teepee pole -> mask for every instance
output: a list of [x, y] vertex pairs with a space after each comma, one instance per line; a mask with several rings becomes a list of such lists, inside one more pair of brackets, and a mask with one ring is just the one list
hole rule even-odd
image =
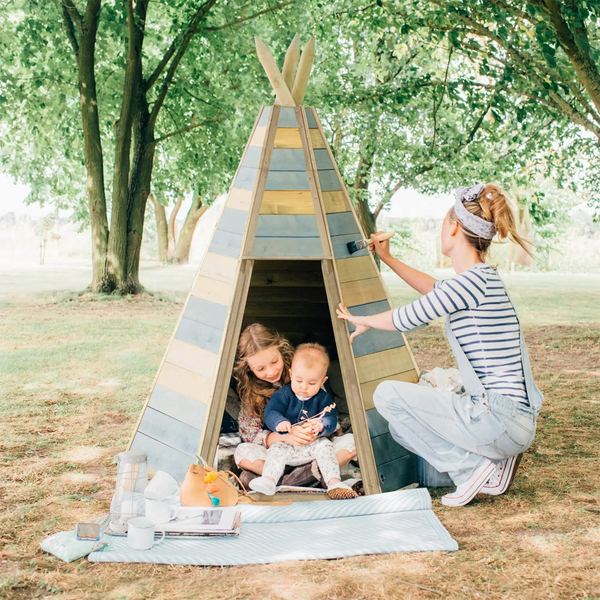
[[302, 104], [307, 87], [315, 56], [315, 41], [314, 36], [311, 36], [310, 40], [303, 49], [295, 79], [292, 92], [293, 100], [297, 105], [302, 105]]
[[300, 56], [300, 44], [299, 35], [296, 33], [287, 51], [282, 71], [282, 76], [287, 86], [288, 90], [292, 90], [297, 67]]
[[277, 98], [276, 104], [288, 107], [293, 107], [296, 105], [288, 87], [285, 82], [270, 51], [266, 45], [262, 42], [258, 36], [255, 36], [255, 43], [258, 57], [267, 75], [276, 94]]

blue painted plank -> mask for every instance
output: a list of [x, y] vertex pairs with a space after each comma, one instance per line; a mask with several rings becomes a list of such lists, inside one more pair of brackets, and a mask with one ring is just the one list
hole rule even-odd
[[258, 126], [266, 126], [268, 123], [268, 121], [270, 113], [272, 107], [268, 106], [269, 107], [264, 107], [262, 111], [258, 122]]
[[309, 129], [317, 129], [318, 127], [316, 120], [311, 109], [307, 108], [306, 107], [305, 111]]
[[261, 237], [255, 237], [251, 255], [258, 258], [273, 257], [296, 258], [321, 258], [323, 254], [320, 238], [283, 238]]
[[379, 480], [382, 492], [387, 492], [394, 491], [418, 481], [417, 466], [417, 458], [415, 454], [410, 453], [400, 458], [377, 466]]
[[315, 215], [260, 215], [258, 221], [256, 233], [256, 237], [271, 237], [275, 238], [288, 237], [304, 237], [308, 238], [315, 237], [319, 237], [318, 229]]
[[338, 177], [336, 172], [333, 170], [319, 170], [318, 173], [320, 184], [321, 189], [323, 192], [332, 191], [342, 190], [342, 185]]
[[269, 171], [266, 184], [266, 190], [289, 190], [293, 191], [302, 190], [309, 190], [310, 188], [306, 171]]
[[221, 330], [224, 328], [228, 310], [228, 307], [223, 305], [200, 298], [194, 296], [190, 296], [182, 317], [198, 322], [206, 324]]
[[170, 447], [148, 436], [138, 432], [136, 435], [132, 444], [131, 450], [139, 450], [145, 452], [148, 457], [148, 466], [156, 471], [165, 471], [174, 477], [180, 484], [183, 483], [189, 465], [196, 462], [195, 453], [192, 455], [181, 452]]
[[240, 167], [239, 171], [234, 184], [234, 187], [249, 190], [253, 190], [256, 177], [258, 171], [256, 168], [244, 167]]
[[242, 236], [245, 230], [248, 213], [247, 211], [226, 207], [225, 207], [220, 218], [217, 229], [222, 231], [234, 233]]
[[314, 154], [316, 166], [318, 170], [334, 170], [334, 166], [332, 162], [327, 149], [314, 149]]
[[241, 167], [251, 168], [258, 169], [260, 165], [260, 160], [262, 152], [262, 147], [258, 146], [250, 146], [247, 148]]
[[394, 440], [390, 433], [387, 433], [382, 435], [373, 437], [371, 439], [375, 461], [377, 465], [397, 460], [411, 453], [410, 452]]
[[306, 164], [303, 149], [276, 149], [273, 150], [269, 167], [269, 171], [306, 171]]
[[333, 249], [334, 257], [338, 259], [362, 256], [366, 256], [370, 253], [367, 248], [358, 251], [352, 254], [349, 253], [347, 245], [350, 242], [355, 242], [361, 239], [361, 234], [349, 234], [345, 235], [330, 236]]
[[211, 252], [218, 254], [229, 256], [235, 258], [239, 257], [240, 250], [242, 243], [243, 236], [238, 234], [217, 229], [214, 234], [209, 250]]
[[181, 421], [187, 422], [198, 429], [202, 429], [205, 419], [207, 406], [201, 402], [188, 397], [180, 393], [160, 385], [156, 385], [149, 401], [148, 406], [154, 409]]
[[278, 123], [278, 127], [298, 127], [298, 124], [294, 108], [285, 108], [281, 108]]
[[331, 213], [327, 214], [328, 227], [331, 236], [350, 234], [355, 235], [357, 240], [362, 237], [355, 217], [352, 212], [342, 212], [340, 213]]
[[373, 408], [366, 411], [367, 420], [369, 431], [370, 437], [380, 436], [384, 434], [389, 433], [389, 426], [387, 420], [382, 417], [376, 409]]
[[176, 331], [175, 338], [207, 350], [216, 354], [219, 352], [221, 340], [223, 334], [222, 330], [210, 326], [205, 324], [190, 320], [186, 318], [182, 318]]
[[147, 408], [141, 421], [139, 426], [138, 431], [179, 451], [187, 454], [194, 455], [198, 449], [201, 436], [201, 430], [194, 427], [151, 408]]
[[369, 316], [377, 314], [388, 311], [391, 308], [389, 302], [386, 300], [379, 300], [381, 301], [372, 302], [364, 304], [353, 306], [351, 312], [352, 314], [360, 316]]

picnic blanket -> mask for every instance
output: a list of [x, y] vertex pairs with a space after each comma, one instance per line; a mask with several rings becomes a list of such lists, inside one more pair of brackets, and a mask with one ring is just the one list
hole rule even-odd
[[456, 551], [458, 546], [431, 509], [431, 499], [426, 489], [410, 489], [340, 501], [297, 502], [286, 506], [263, 506], [241, 505], [242, 523], [240, 536], [196, 539], [168, 539], [147, 551], [137, 551], [129, 548], [125, 538], [115, 537], [111, 549], [93, 552], [89, 556], [90, 562], [126, 562], [217, 566], [222, 565], [240, 565], [301, 560], [338, 558], [357, 555], [425, 551]]

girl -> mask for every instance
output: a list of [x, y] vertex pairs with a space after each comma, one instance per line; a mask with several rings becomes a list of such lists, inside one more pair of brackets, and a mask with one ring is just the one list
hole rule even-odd
[[495, 495], [504, 494], [512, 481], [522, 453], [531, 445], [543, 397], [533, 381], [528, 355], [517, 315], [503, 283], [495, 270], [483, 263], [496, 232], [500, 240], [509, 238], [530, 253], [525, 243], [516, 232], [514, 219], [508, 199], [496, 185], [479, 185], [457, 189], [455, 206], [449, 210], [442, 227], [441, 240], [442, 253], [451, 259], [457, 276], [441, 282], [391, 257], [388, 242], [380, 243], [373, 237], [374, 247], [382, 261], [410, 285], [425, 296], [413, 303], [391, 311], [371, 316], [355, 317], [341, 304], [337, 316], [355, 325], [351, 340], [372, 328], [405, 331], [446, 315], [446, 333], [463, 379], [466, 394], [462, 396], [410, 383], [391, 381], [382, 382], [373, 394], [377, 411], [389, 422], [390, 433], [403, 446], [421, 456], [441, 472], [448, 472], [456, 486], [456, 491], [442, 497], [442, 503], [448, 506], [466, 505], [480, 492]]
[[[241, 404], [238, 420], [240, 436], [243, 442], [236, 448], [234, 459], [239, 468], [261, 476], [267, 454], [266, 449], [278, 441], [294, 445], [303, 445], [313, 442], [317, 436], [304, 430], [301, 426], [292, 427], [288, 433], [271, 432], [263, 428], [263, 415], [266, 404], [276, 390], [290, 381], [289, 372], [293, 351], [288, 341], [275, 332], [259, 324], [254, 324], [245, 328], [240, 337], [238, 345], [238, 356], [233, 372], [234, 377], [238, 383], [237, 388]], [[340, 467], [345, 465], [356, 456], [353, 434], [347, 434], [333, 438], [334, 451]], [[287, 485], [304, 485], [308, 482], [320, 479], [318, 469], [311, 459], [303, 469], [298, 469], [282, 481]], [[245, 486], [249, 481], [249, 477], [245, 475], [242, 479]]]

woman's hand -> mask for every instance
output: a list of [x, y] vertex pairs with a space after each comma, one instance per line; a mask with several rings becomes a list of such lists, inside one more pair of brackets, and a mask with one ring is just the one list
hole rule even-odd
[[303, 427], [299, 425], [294, 425], [289, 432], [290, 433], [285, 434], [285, 442], [290, 444], [299, 446], [308, 444], [313, 442], [317, 437], [317, 435], [311, 431], [311, 429]]
[[371, 240], [373, 243], [371, 247], [371, 251], [375, 251], [380, 259], [385, 263], [391, 258], [390, 248], [390, 244], [389, 239], [379, 242], [375, 236], [384, 232], [380, 231], [375, 234], [371, 234]]
[[355, 331], [351, 334], [350, 339], [351, 344], [355, 338], [369, 330], [371, 326], [367, 324], [367, 317], [356, 316], [352, 315], [344, 305], [340, 303], [339, 308], [336, 310], [338, 318], [343, 319], [351, 323], [356, 327]]

